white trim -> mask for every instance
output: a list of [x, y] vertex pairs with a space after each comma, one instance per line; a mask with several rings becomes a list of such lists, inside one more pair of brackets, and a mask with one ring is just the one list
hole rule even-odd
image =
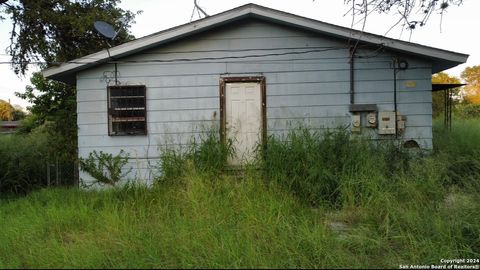
[[[123, 57], [183, 37], [199, 32], [249, 16], [256, 17], [310, 30], [324, 33], [342, 38], [349, 38], [373, 44], [382, 44], [388, 48], [439, 60], [450, 62], [443, 65], [448, 66], [454, 66], [466, 62], [468, 55], [444, 50], [380, 36], [330, 24], [268, 8], [253, 4], [248, 4], [231, 10], [199, 20], [172, 28], [147, 36], [137, 39], [109, 49], [110, 57]], [[48, 78], [57, 79], [67, 81], [65, 77], [74, 77], [71, 73], [97, 65], [104, 62], [108, 61], [109, 57], [107, 50], [102, 51], [82, 57], [56, 67], [52, 67], [42, 71], [43, 75]]]

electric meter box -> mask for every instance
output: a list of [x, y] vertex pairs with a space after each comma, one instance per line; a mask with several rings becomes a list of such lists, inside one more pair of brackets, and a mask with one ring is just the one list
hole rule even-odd
[[352, 117], [351, 127], [351, 131], [354, 132], [358, 133], [361, 132], [361, 118], [359, 114], [353, 114]]
[[404, 132], [405, 132], [407, 117], [405, 115], [401, 115], [398, 111], [397, 114], [397, 132], [400, 134]]
[[386, 135], [391, 134], [395, 134], [396, 130], [395, 116], [395, 112], [379, 112], [378, 115], [378, 134], [382, 134]]
[[368, 127], [373, 128], [377, 127], [377, 116], [375, 112], [372, 112], [368, 113], [366, 117], [367, 119], [367, 123]]

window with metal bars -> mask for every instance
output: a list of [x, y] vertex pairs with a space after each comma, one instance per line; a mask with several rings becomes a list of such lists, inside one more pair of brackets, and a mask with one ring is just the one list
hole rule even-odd
[[108, 86], [108, 107], [109, 129], [109, 135], [113, 136], [120, 135], [147, 135], [146, 118], [146, 87], [143, 85], [123, 85], [121, 86]]

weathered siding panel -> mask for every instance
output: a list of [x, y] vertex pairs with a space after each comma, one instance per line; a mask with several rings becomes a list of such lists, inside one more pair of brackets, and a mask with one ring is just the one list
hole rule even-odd
[[[121, 84], [145, 84], [147, 91], [147, 136], [108, 136], [107, 101], [106, 87], [113, 82], [113, 64], [106, 64], [80, 72], [77, 76], [79, 137], [78, 144], [80, 157], [86, 157], [93, 149], [116, 154], [122, 149], [130, 153], [133, 171], [129, 177], [151, 180], [152, 176], [151, 168], [157, 161], [164, 145], [186, 145], [193, 136], [197, 137], [211, 128], [218, 130], [220, 111], [219, 96], [219, 81], [222, 76], [265, 76], [267, 84], [267, 134], [284, 134], [299, 125], [305, 125], [320, 130], [328, 128], [346, 127], [350, 124], [349, 101], [350, 79], [349, 50], [344, 42], [312, 33], [259, 21], [248, 21], [201, 34], [135, 55], [118, 61], [118, 79]], [[407, 127], [404, 138], [415, 139], [424, 147], [431, 147], [431, 105], [430, 64], [420, 59], [405, 57], [409, 62], [409, 69], [397, 73], [398, 111], [407, 116]], [[362, 47], [358, 51], [355, 61], [355, 103], [376, 103], [380, 110], [393, 111], [393, 83], [392, 54]], [[88, 181], [90, 177], [82, 172], [81, 177]]]

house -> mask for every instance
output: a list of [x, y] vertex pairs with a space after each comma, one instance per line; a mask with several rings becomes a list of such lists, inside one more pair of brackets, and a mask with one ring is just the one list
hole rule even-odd
[[[467, 55], [361, 32], [252, 4], [248, 4], [225, 12], [163, 31], [44, 70], [43, 74], [48, 78], [77, 85], [78, 139], [79, 157], [87, 157], [94, 149], [116, 154], [122, 149], [129, 153], [136, 178], [151, 179], [149, 164], [158, 160], [161, 153], [160, 145], [168, 144], [179, 145], [188, 143], [192, 136], [198, 136], [209, 126], [218, 126], [224, 138], [233, 138], [237, 156], [232, 162], [249, 157], [250, 149], [267, 135], [282, 135], [301, 124], [317, 130], [340, 127], [378, 139], [398, 139], [410, 146], [432, 149], [432, 94], [431, 75], [466, 62]], [[80, 177], [88, 181], [89, 176], [82, 172]]]
[[18, 128], [20, 124], [20, 121], [0, 121], [0, 135], [5, 134], [11, 134], [15, 133]]

